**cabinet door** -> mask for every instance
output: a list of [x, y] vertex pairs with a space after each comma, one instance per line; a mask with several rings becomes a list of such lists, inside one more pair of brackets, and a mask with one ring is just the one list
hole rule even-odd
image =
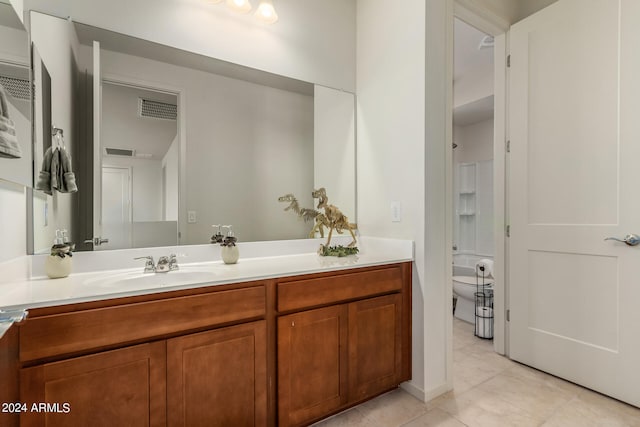
[[27, 412], [21, 414], [21, 426], [80, 426], [166, 426], [166, 412], [165, 341], [156, 343], [145, 344], [42, 365], [21, 370], [21, 401], [27, 405]]
[[167, 341], [167, 401], [169, 426], [235, 426], [265, 426], [267, 419], [266, 328], [264, 320], [171, 339]]
[[400, 293], [381, 297], [368, 299], [349, 304], [349, 402], [355, 402], [387, 390], [400, 382], [402, 375], [402, 350], [401, 305], [402, 301]]
[[283, 316], [278, 319], [278, 394], [279, 426], [299, 425], [331, 412], [347, 402], [347, 334], [347, 305], [340, 305]]

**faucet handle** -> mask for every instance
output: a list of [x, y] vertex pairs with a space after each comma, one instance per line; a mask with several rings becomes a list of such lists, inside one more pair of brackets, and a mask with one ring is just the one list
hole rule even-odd
[[170, 254], [169, 257], [169, 267], [170, 271], [178, 270], [179, 268], [177, 259], [178, 255], [174, 254]]
[[144, 256], [142, 257], [135, 257], [134, 260], [145, 259], [146, 259], [145, 268], [144, 272], [155, 272], [155, 265], [154, 258], [151, 256]]

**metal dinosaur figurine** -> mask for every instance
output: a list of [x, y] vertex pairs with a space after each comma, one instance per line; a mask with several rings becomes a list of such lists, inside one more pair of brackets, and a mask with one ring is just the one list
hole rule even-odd
[[326, 244], [321, 246], [321, 250], [329, 247], [333, 231], [342, 234], [346, 229], [351, 234], [353, 241], [347, 246], [351, 248], [355, 246], [357, 241], [353, 230], [357, 228], [355, 224], [349, 222], [348, 219], [336, 206], [328, 204], [328, 199], [325, 188], [320, 188], [312, 192], [313, 199], [319, 199], [317, 209], [324, 209], [324, 214], [318, 210], [306, 208], [300, 208], [296, 197], [292, 194], [287, 194], [278, 198], [278, 202], [287, 202], [291, 203], [283, 210], [287, 211], [291, 210], [306, 221], [315, 220], [314, 226], [309, 234], [310, 238], [316, 237], [314, 233], [319, 232], [321, 237], [324, 238], [324, 228], [330, 229]]

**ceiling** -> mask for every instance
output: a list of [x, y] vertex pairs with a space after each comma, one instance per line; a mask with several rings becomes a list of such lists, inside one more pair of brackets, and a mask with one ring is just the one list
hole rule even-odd
[[[494, 48], [478, 48], [486, 34], [480, 31], [461, 20], [456, 18], [454, 25], [454, 92], [456, 88], [456, 81], [473, 79], [479, 73], [493, 72]], [[464, 126], [493, 118], [493, 96], [487, 96], [456, 108], [453, 115], [454, 125]]]

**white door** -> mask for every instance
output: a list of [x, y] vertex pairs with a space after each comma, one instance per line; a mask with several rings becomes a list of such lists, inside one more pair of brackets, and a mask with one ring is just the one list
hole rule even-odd
[[640, 234], [640, 35], [640, 0], [560, 0], [553, 5], [514, 25], [511, 30], [510, 106], [509, 203], [511, 234], [509, 241], [509, 333], [511, 358], [640, 407], [640, 248], [604, 239], [609, 236], [622, 237], [629, 233]]
[[116, 249], [131, 248], [131, 230], [132, 220], [131, 197], [131, 170], [127, 168], [110, 167], [104, 166], [102, 170], [102, 209], [101, 216], [102, 230], [104, 234], [109, 236], [109, 243], [106, 247], [103, 245], [96, 245], [94, 249], [99, 250], [103, 248]]

